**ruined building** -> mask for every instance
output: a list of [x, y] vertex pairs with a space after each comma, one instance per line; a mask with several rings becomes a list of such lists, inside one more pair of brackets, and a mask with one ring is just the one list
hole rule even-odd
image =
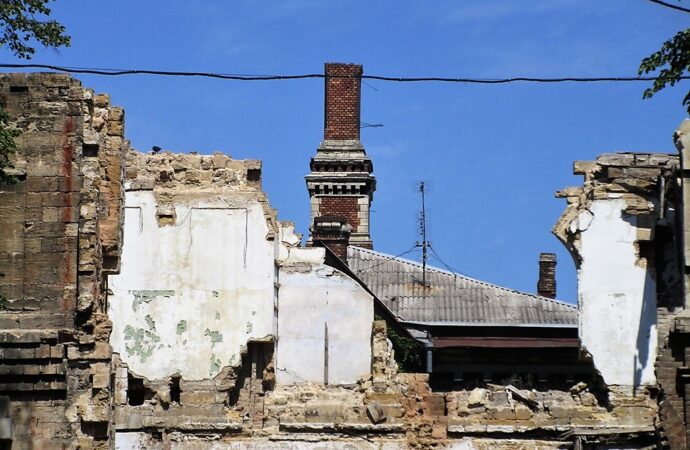
[[[554, 260], [545, 255], [538, 295], [523, 293], [432, 268], [428, 285], [415, 283], [419, 266], [372, 250], [368, 213], [375, 186], [372, 164], [359, 140], [360, 65], [327, 64], [325, 132], [307, 178], [311, 204], [310, 236], [306, 247], [290, 222], [280, 221], [261, 188], [261, 162], [211, 155], [136, 152], [125, 139], [124, 110], [63, 74], [0, 74], [0, 102], [20, 134], [12, 171], [17, 183], [0, 185], [0, 444], [13, 449], [422, 449], [600, 449], [686, 448], [690, 398], [686, 380], [690, 325], [683, 305], [687, 304], [684, 180], [687, 155], [609, 154], [574, 166], [585, 177], [584, 186], [560, 191], [568, 206], [554, 230], [576, 259], [580, 294], [577, 308], [555, 300]], [[403, 354], [419, 357], [419, 367], [411, 372], [397, 362]], [[676, 137], [680, 148], [689, 149], [690, 125], [684, 124]]]

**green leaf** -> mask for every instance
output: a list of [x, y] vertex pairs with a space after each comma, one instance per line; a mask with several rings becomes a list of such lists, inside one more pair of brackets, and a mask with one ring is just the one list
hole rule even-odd
[[[659, 71], [656, 79], [653, 83], [652, 87], [645, 90], [642, 95], [644, 99], [652, 98], [654, 94], [662, 90], [668, 86], [673, 86], [677, 84], [686, 73], [690, 73], [690, 29], [679, 32], [672, 38], [664, 43], [660, 50], [645, 58], [641, 62], [637, 74], [642, 75]], [[686, 107], [690, 115], [690, 92], [685, 97], [682, 103]]]
[[47, 20], [52, 10], [46, 5], [54, 0], [0, 0], [0, 47], [5, 46], [19, 58], [30, 59], [35, 52], [35, 45], [39, 44], [48, 47], [57, 48], [70, 46], [70, 37], [65, 34], [65, 27], [54, 20]]

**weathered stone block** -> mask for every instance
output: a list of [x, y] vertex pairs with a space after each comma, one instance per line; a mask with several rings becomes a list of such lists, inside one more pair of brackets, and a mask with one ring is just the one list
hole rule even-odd
[[487, 390], [482, 388], [476, 388], [471, 391], [467, 403], [468, 407], [472, 408], [482, 406], [484, 406], [486, 401], [487, 395]]

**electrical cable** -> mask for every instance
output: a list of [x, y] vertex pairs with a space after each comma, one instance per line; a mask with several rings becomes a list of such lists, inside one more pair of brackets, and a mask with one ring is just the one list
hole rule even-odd
[[429, 247], [435, 259], [441, 263], [444, 267], [455, 275], [461, 274], [459, 275], [468, 276], [461, 272], [456, 270], [443, 261], [440, 257], [436, 252], [433, 246], [429, 245]]
[[[23, 69], [47, 69], [66, 73], [111, 76], [140, 75], [174, 76], [181, 77], [200, 77], [226, 80], [247, 81], [273, 81], [321, 78], [326, 78], [326, 74], [266, 75], [249, 75], [188, 71], [172, 71], [141, 69], [114, 69], [100, 68], [66, 67], [46, 64], [10, 63], [0, 63], [0, 68]], [[477, 84], [503, 84], [519, 82], [534, 83], [556, 83], [573, 82], [578, 83], [601, 82], [628, 82], [655, 81], [659, 77], [651, 76], [621, 77], [608, 76], [604, 77], [571, 77], [549, 78], [532, 77], [486, 78], [421, 77], [401, 77], [370, 75], [360, 75], [361, 80], [372, 80], [392, 82], [439, 82]], [[677, 78], [681, 80], [690, 79], [690, 75], [684, 75]], [[352, 78], [344, 74], [341, 78]], [[339, 76], [329, 76], [335, 79]]]
[[394, 256], [388, 257], [383, 261], [379, 263], [361, 270], [355, 272], [358, 273], [363, 273], [367, 271], [371, 270], [391, 260], [393, 260], [401, 257], [413, 251], [418, 247], [416, 245], [411, 247], [411, 248], [404, 252]]
[[690, 13], [690, 9], [675, 5], [667, 3], [663, 1], [659, 0], [648, 0], [648, 1], [673, 9], [681, 11], [688, 13]]

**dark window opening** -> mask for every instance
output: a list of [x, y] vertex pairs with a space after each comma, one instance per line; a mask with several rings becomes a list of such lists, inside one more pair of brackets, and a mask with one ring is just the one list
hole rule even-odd
[[28, 92], [28, 86], [10, 86], [10, 92], [13, 93], [23, 93]]
[[108, 422], [89, 422], [83, 421], [81, 424], [82, 433], [92, 437], [97, 441], [104, 441], [108, 439]]
[[82, 149], [82, 153], [84, 157], [97, 157], [98, 155], [99, 149], [99, 145], [97, 144], [83, 144]]
[[261, 180], [261, 170], [259, 169], [248, 169], [247, 172], [247, 181], [253, 182], [257, 182]]
[[181, 376], [177, 375], [173, 375], [169, 386], [170, 388], [170, 397], [171, 403], [176, 403], [180, 404], [180, 397], [181, 391], [180, 384]]
[[104, 256], [103, 261], [103, 269], [109, 271], [113, 271], [117, 270], [119, 261], [119, 257], [115, 256]]
[[128, 373], [128, 391], [127, 389], [128, 404], [131, 406], [138, 406], [143, 404], [146, 399], [146, 390], [143, 379], [135, 377]]

